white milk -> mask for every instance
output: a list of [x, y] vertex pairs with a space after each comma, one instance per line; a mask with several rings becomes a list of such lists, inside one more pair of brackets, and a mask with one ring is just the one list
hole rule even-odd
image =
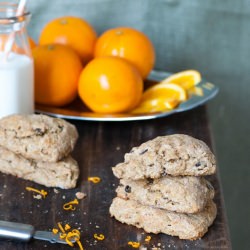
[[0, 52], [0, 118], [12, 114], [30, 114], [34, 112], [34, 77], [33, 60], [27, 56], [14, 53], [10, 53], [8, 57], [7, 61], [5, 61], [3, 52]]

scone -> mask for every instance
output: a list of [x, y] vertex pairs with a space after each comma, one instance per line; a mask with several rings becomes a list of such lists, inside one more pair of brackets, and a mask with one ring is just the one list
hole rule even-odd
[[116, 190], [118, 197], [125, 199], [129, 199], [134, 200], [144, 205], [155, 207], [177, 212], [184, 213], [196, 213], [204, 209], [207, 204], [214, 196], [214, 189], [210, 183], [202, 177], [194, 177], [190, 176], [180, 177], [182, 176], [174, 177], [170, 176], [166, 176], [158, 179], [154, 179], [138, 180], [137, 181], [125, 179], [121, 179], [118, 187]]
[[153, 179], [162, 177], [168, 175], [177, 176], [181, 175], [196, 176], [210, 175], [215, 173], [216, 169], [216, 165], [215, 156], [204, 142], [187, 135], [179, 134], [162, 136], [146, 142], [137, 147], [133, 148], [130, 153], [125, 154], [124, 162], [117, 164], [113, 169], [114, 175], [118, 178], [139, 180], [140, 179], [151, 178]]
[[9, 174], [44, 185], [48, 187], [59, 187], [63, 189], [75, 188], [76, 184], [79, 174], [79, 170], [77, 162], [70, 156], [69, 156], [63, 160], [56, 162], [37, 162], [33, 160], [29, 160], [6, 149], [0, 146], [0, 171], [4, 173]]
[[13, 115], [5, 117], [0, 120], [0, 145], [17, 154], [20, 154], [26, 158], [38, 161], [55, 162], [60, 160], [67, 156], [73, 149], [78, 137], [78, 133], [74, 125], [71, 124], [62, 119], [54, 118], [43, 115], [37, 115]]
[[144, 206], [132, 200], [125, 200], [117, 197], [114, 198], [110, 208], [110, 214], [116, 218], [120, 222], [135, 226], [139, 228], [143, 228], [146, 232], [158, 234], [159, 233], [163, 233], [174, 236], [177, 236], [181, 239], [195, 240], [200, 238], [208, 231], [208, 227], [212, 224], [216, 216], [217, 211], [215, 204], [211, 201], [207, 206], [204, 211], [194, 214], [183, 214], [172, 212], [165, 210], [154, 208], [148, 206]]

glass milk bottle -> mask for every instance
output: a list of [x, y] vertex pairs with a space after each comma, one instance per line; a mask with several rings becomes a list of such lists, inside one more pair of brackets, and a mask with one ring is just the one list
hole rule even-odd
[[8, 3], [1, 2], [0, 5], [0, 118], [12, 114], [30, 114], [34, 112], [34, 72], [33, 61], [29, 44], [26, 26], [31, 16], [29, 12], [24, 12], [23, 14], [16, 16], [17, 10], [17, 5]]

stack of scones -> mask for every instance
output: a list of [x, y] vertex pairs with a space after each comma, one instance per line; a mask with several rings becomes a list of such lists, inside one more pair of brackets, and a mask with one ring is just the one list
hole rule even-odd
[[179, 134], [164, 136], [158, 137], [132, 149], [129, 153], [125, 154], [125, 158], [124, 162], [117, 164], [113, 169], [114, 175], [121, 180], [116, 191], [118, 196], [114, 198], [110, 208], [110, 214], [120, 222], [142, 228], [149, 233], [163, 233], [184, 239], [195, 240], [200, 238], [208, 231], [208, 227], [212, 224], [216, 216], [217, 211], [215, 203], [213, 202], [214, 194], [214, 188], [203, 176], [214, 174], [216, 170], [216, 163], [214, 155], [209, 148], [204, 142], [187, 135]]
[[78, 137], [78, 133], [74, 125], [71, 124], [62, 119], [54, 118], [44, 115], [11, 115], [0, 119], [0, 171], [4, 173], [9, 174], [44, 185], [48, 187], [58, 187], [66, 189], [75, 187], [79, 174], [79, 168], [77, 163], [70, 155], [74, 147]]

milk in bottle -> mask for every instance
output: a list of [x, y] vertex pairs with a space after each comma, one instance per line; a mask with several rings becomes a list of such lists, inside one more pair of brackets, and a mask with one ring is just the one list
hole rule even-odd
[[[0, 5], [0, 118], [12, 114], [30, 114], [34, 112], [34, 77], [33, 60], [30, 51], [26, 29], [26, 25], [30, 17], [30, 13], [26, 12], [23, 15], [15, 16], [16, 11], [16, 7], [13, 5], [4, 4], [4, 6]], [[10, 50], [5, 51], [8, 46]]]

